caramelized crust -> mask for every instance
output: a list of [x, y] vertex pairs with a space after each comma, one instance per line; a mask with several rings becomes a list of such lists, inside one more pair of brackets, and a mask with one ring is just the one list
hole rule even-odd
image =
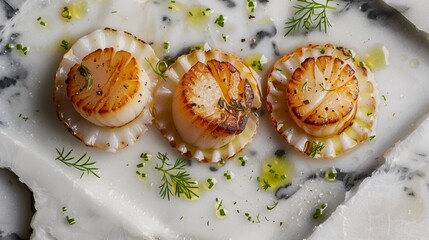
[[312, 57], [307, 58], [293, 73], [290, 81], [287, 86], [287, 105], [294, 121], [304, 130], [309, 134], [319, 137], [325, 137], [335, 135], [341, 132], [352, 123], [357, 110], [357, 103], [359, 91], [358, 82], [353, 69], [341, 59], [331, 56], [321, 56], [316, 58]]
[[[233, 136], [241, 133], [245, 128], [251, 109], [254, 96], [253, 91], [247, 79], [242, 79], [238, 70], [231, 64], [227, 62], [222, 62], [214, 59], [208, 61], [207, 64], [198, 61], [189, 71], [185, 73], [179, 83], [175, 93], [173, 104], [173, 112], [176, 128], [184, 139], [202, 148], [206, 148], [219, 147], [225, 145]], [[193, 133], [188, 132], [192, 129]]]
[[[113, 48], [107, 48], [103, 50], [99, 49], [85, 56], [80, 64], [75, 64], [71, 69], [66, 80], [67, 88], [67, 94], [76, 110], [84, 117], [91, 122], [100, 126], [119, 127], [135, 119], [141, 111], [139, 102], [141, 97], [140, 89], [142, 84], [139, 79], [139, 75], [141, 68], [134, 57], [129, 52], [123, 51], [114, 52]], [[120, 114], [126, 112], [119, 117], [113, 115]]]

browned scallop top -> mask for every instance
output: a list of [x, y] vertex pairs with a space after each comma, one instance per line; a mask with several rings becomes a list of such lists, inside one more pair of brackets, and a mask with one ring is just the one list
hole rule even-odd
[[135, 58], [128, 51], [114, 51], [113, 48], [105, 48], [104, 50], [99, 49], [85, 56], [80, 64], [75, 64], [71, 69], [66, 80], [67, 88], [67, 94], [70, 98], [72, 103], [83, 113], [89, 116], [95, 114], [99, 114], [115, 112], [119, 110], [137, 96], [141, 84], [139, 78], [140, 67]]
[[331, 56], [321, 56], [319, 57], [310, 57], [301, 63], [301, 66], [296, 69], [291, 78], [287, 86], [287, 103], [291, 113], [300, 121], [310, 125], [321, 126], [337, 123], [347, 116], [354, 115], [356, 111], [356, 106], [359, 92], [358, 81], [354, 74], [354, 70], [341, 59]]
[[250, 112], [254, 94], [248, 80], [241, 78], [240, 73], [233, 65], [228, 62], [222, 62], [214, 59], [208, 61], [207, 64], [198, 61], [182, 78], [179, 84], [177, 91], [181, 92], [183, 102], [199, 121], [204, 125], [208, 125], [208, 127], [213, 133], [219, 131], [226, 132], [232, 134], [238, 134], [244, 130]]

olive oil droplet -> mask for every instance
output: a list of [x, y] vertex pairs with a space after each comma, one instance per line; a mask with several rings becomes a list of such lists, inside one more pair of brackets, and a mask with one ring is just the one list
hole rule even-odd
[[295, 172], [294, 166], [293, 162], [286, 158], [282, 157], [272, 156], [267, 159], [263, 164], [262, 169], [262, 175], [258, 179], [262, 189], [269, 191], [276, 191], [279, 187], [284, 186], [291, 182]]

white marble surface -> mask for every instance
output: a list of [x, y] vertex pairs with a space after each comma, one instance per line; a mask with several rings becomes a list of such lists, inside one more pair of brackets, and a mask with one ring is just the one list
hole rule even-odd
[[[0, 119], [0, 126], [9, 126], [5, 128], [19, 129], [16, 139], [7, 129], [0, 137], [0, 166], [10, 167], [21, 175], [21, 180], [32, 188], [37, 189], [35, 206], [38, 211], [32, 221], [32, 226], [38, 228], [33, 234], [33, 239], [53, 239], [59, 236], [67, 236], [71, 239], [99, 238], [104, 239], [110, 238], [115, 239], [132, 239], [141, 237], [146, 235], [154, 237], [153, 232], [162, 235], [172, 237], [181, 237], [172, 229], [165, 229], [162, 234], [162, 228], [154, 224], [152, 230], [149, 223], [146, 227], [141, 226], [143, 221], [150, 221], [144, 217], [139, 216], [137, 204], [127, 201], [127, 196], [134, 196], [132, 199], [138, 199], [132, 193], [122, 193], [120, 187], [125, 186], [118, 181], [111, 181], [109, 186], [103, 186], [92, 179], [79, 181], [73, 172], [59, 168], [54, 162], [44, 160], [46, 156], [53, 157], [51, 151], [44, 149], [39, 149], [40, 143], [28, 143], [37, 136], [43, 136], [48, 142], [59, 141], [71, 142], [71, 146], [79, 146], [77, 142], [73, 141], [66, 134], [54, 137], [25, 128], [23, 121], [15, 121], [21, 110], [31, 114], [30, 119], [32, 126], [39, 126], [46, 120], [46, 116], [53, 117], [52, 112], [41, 108], [42, 114], [31, 109], [23, 107], [18, 110], [10, 109], [11, 113], [7, 112]], [[40, 92], [49, 94], [49, 91], [38, 91], [41, 87], [33, 82], [27, 82], [28, 78], [35, 81], [44, 81], [32, 76], [28, 77], [26, 68], [30, 65], [22, 66], [17, 55], [12, 54], [1, 60], [0, 65], [3, 69], [0, 75], [0, 86], [18, 86], [7, 92], [1, 104], [19, 103], [21, 94], [27, 94], [31, 99]], [[418, 116], [414, 118], [403, 113], [404, 106], [400, 106], [401, 100], [398, 100], [398, 107], [394, 111], [390, 105], [394, 103], [394, 98], [408, 100], [413, 95], [394, 88], [381, 89], [381, 94], [386, 95], [390, 99], [382, 109], [383, 114], [390, 116], [384, 119], [410, 124], [400, 131], [393, 128], [399, 124], [393, 124], [387, 128], [394, 132], [391, 139], [383, 139], [383, 134], [378, 135], [384, 142], [377, 141], [378, 153], [370, 152], [370, 158], [375, 158], [397, 140], [401, 139], [416, 127]], [[326, 192], [338, 191], [338, 198], [332, 201], [333, 207], [342, 201], [345, 186], [338, 182], [338, 186], [331, 186], [319, 181], [307, 181], [303, 178], [297, 182], [303, 183], [303, 187], [293, 198], [297, 201], [311, 197], [316, 204], [322, 199], [317, 196]], [[426, 72], [427, 58], [404, 53], [408, 51], [392, 51], [396, 62], [402, 64], [405, 71], [417, 71]], [[352, 14], [357, 13], [356, 9], [360, 8], [363, 22], [369, 26], [376, 25], [375, 20], [364, 20], [366, 16], [370, 19], [378, 19], [382, 25], [390, 25], [383, 21], [386, 16], [370, 7], [363, 12], [362, 7], [367, 1], [355, 1], [350, 4]], [[115, 173], [108, 165], [112, 164], [115, 169], [127, 170], [125, 163], [108, 161], [97, 163], [103, 171], [104, 179], [108, 179], [110, 173], [113, 177]], [[64, 204], [68, 204], [71, 213], [80, 216], [79, 225], [69, 227], [64, 220], [64, 214], [59, 211]], [[362, 186], [362, 195], [364, 196], [373, 184], [377, 184], [377, 175], [374, 181], [369, 179], [367, 184]], [[356, 164], [349, 168], [354, 169], [359, 173], [364, 173], [370, 167]], [[332, 222], [341, 221], [341, 213], [334, 213], [335, 217], [327, 219], [326, 226]], [[4, 0], [2, 4], [7, 3], [15, 8], [25, 1]], [[48, 125], [54, 129], [61, 131], [59, 124], [48, 117]], [[298, 214], [287, 207], [280, 207], [275, 211], [283, 211], [289, 215]], [[50, 106], [49, 99], [44, 97], [36, 106]], [[28, 164], [10, 159], [28, 159], [33, 157], [36, 161]], [[46, 178], [45, 175], [52, 175], [51, 179], [63, 179], [60, 186]], [[325, 229], [337, 230], [336, 228], [321, 228], [316, 233], [315, 238], [322, 239], [325, 235], [317, 235]], [[416, 95], [418, 101], [425, 101], [423, 90]], [[307, 221], [304, 225], [308, 229], [312, 229], [316, 222]], [[334, 35], [320, 35], [324, 42], [332, 39]], [[374, 32], [371, 41], [380, 41], [383, 39]], [[418, 84], [425, 83], [411, 74], [405, 73], [400, 76], [413, 76]], [[106, 206], [103, 201], [105, 197], [112, 198], [112, 204]], [[45, 4], [49, 4], [49, 1], [40, 1], [40, 6], [36, 5], [41, 12]], [[22, 229], [19, 227], [6, 228], [8, 223], [2, 226], [0, 221], [0, 229]], [[290, 38], [294, 45], [298, 45], [303, 40]], [[330, 164], [322, 163], [314, 163], [321, 168], [326, 168]], [[381, 72], [378, 76], [387, 81], [385, 72]], [[41, 168], [40, 172], [32, 175], [31, 170]], [[365, 45], [366, 38], [355, 42], [363, 43], [367, 49], [369, 45]], [[420, 112], [412, 114], [423, 114], [426, 109], [418, 108]], [[57, 59], [59, 54], [53, 53], [51, 59]], [[284, 232], [280, 232], [277, 236], [289, 236]], [[306, 236], [298, 232], [296, 239]], [[128, 161], [126, 166], [135, 164], [135, 161]], [[416, 70], [415, 64], [425, 65]], [[14, 91], [19, 88], [26, 89], [22, 92]], [[310, 38], [314, 40], [318, 37], [310, 34]], [[126, 158], [126, 154], [119, 154], [120, 158]], [[132, 179], [133, 175], [129, 174], [125, 179]], [[115, 209], [114, 205], [123, 207], [119, 210]], [[355, 200], [350, 200], [345, 204], [352, 204]], [[42, 44], [31, 49], [36, 51]], [[287, 47], [281, 47], [282, 52], [286, 51]], [[359, 221], [366, 218], [355, 219], [350, 221]], [[33, 92], [28, 90], [27, 88], [37, 89]], [[307, 214], [313, 209], [305, 209]], [[10, 69], [4, 68], [6, 66], [14, 66]], [[338, 239], [357, 239], [344, 237]], [[341, 23], [337, 23], [336, 27], [341, 27]], [[345, 39], [341, 39], [339, 43], [344, 43]], [[416, 52], [410, 46], [410, 52]], [[82, 207], [82, 202], [89, 204]], [[395, 31], [402, 32], [390, 26]], [[84, 32], [87, 30], [80, 30], [76, 32]], [[353, 31], [345, 33], [352, 35]], [[82, 187], [89, 184], [89, 188]], [[376, 161], [374, 165], [381, 164]], [[318, 192], [309, 194], [314, 190]], [[49, 69], [55, 69], [52, 65]], [[152, 134], [156, 140], [156, 134]], [[402, 147], [408, 145], [402, 143]], [[361, 195], [357, 194], [356, 199]], [[419, 22], [415, 24], [421, 26]], [[309, 41], [304, 37], [304, 41]], [[30, 139], [26, 139], [28, 134]], [[147, 218], [152, 218], [149, 214]], [[403, 41], [408, 38], [404, 37]], [[334, 233], [328, 232], [329, 235]], [[397, 36], [393, 34], [389, 36]], [[266, 207], [262, 204], [262, 208]]]

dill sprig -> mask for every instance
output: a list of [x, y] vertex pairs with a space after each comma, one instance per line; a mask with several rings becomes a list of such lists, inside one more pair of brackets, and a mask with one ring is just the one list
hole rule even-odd
[[167, 69], [169, 65], [167, 61], [158, 61], [156, 65], [154, 67], [153, 64], [148, 60], [150, 59], [145, 58], [145, 59], [151, 68], [154, 73], [165, 81], [166, 81], [167, 76], [164, 75], [164, 73]]
[[96, 162], [92, 162], [90, 161], [91, 157], [89, 155], [86, 159], [87, 153], [83, 154], [78, 160], [74, 161], [72, 160], [76, 159], [70, 154], [73, 152], [73, 149], [69, 151], [66, 154], [64, 148], [62, 148], [60, 152], [60, 150], [56, 148], [56, 150], [58, 154], [58, 157], [54, 160], [58, 160], [65, 164], [66, 166], [74, 168], [82, 172], [81, 177], [82, 178], [85, 173], [89, 176], [90, 173], [99, 178], [100, 178], [96, 171], [99, 169], [95, 167]]
[[323, 31], [327, 32], [327, 28], [332, 26], [328, 19], [326, 11], [328, 9], [335, 10], [336, 8], [332, 6], [329, 6], [329, 2], [334, 0], [326, 0], [326, 4], [319, 3], [314, 0], [297, 0], [298, 2], [293, 8], [297, 9], [295, 12], [293, 17], [288, 19], [285, 24], [285, 29], [288, 31], [284, 34], [286, 36], [291, 33], [295, 33], [300, 29], [305, 29], [311, 31], [313, 27], [318, 29], [319, 31]]
[[159, 193], [162, 198], [170, 200], [170, 196], [173, 195], [180, 197], [183, 195], [188, 199], [192, 199], [193, 196], [198, 198], [199, 197], [194, 190], [198, 188], [197, 184], [191, 177], [189, 173], [185, 171], [186, 164], [186, 160], [182, 159], [177, 159], [174, 164], [168, 163], [169, 159], [167, 155], [162, 153], [158, 152], [157, 158], [161, 161], [161, 164], [156, 164], [155, 169], [159, 171], [163, 174], [159, 188], [160, 189]]

